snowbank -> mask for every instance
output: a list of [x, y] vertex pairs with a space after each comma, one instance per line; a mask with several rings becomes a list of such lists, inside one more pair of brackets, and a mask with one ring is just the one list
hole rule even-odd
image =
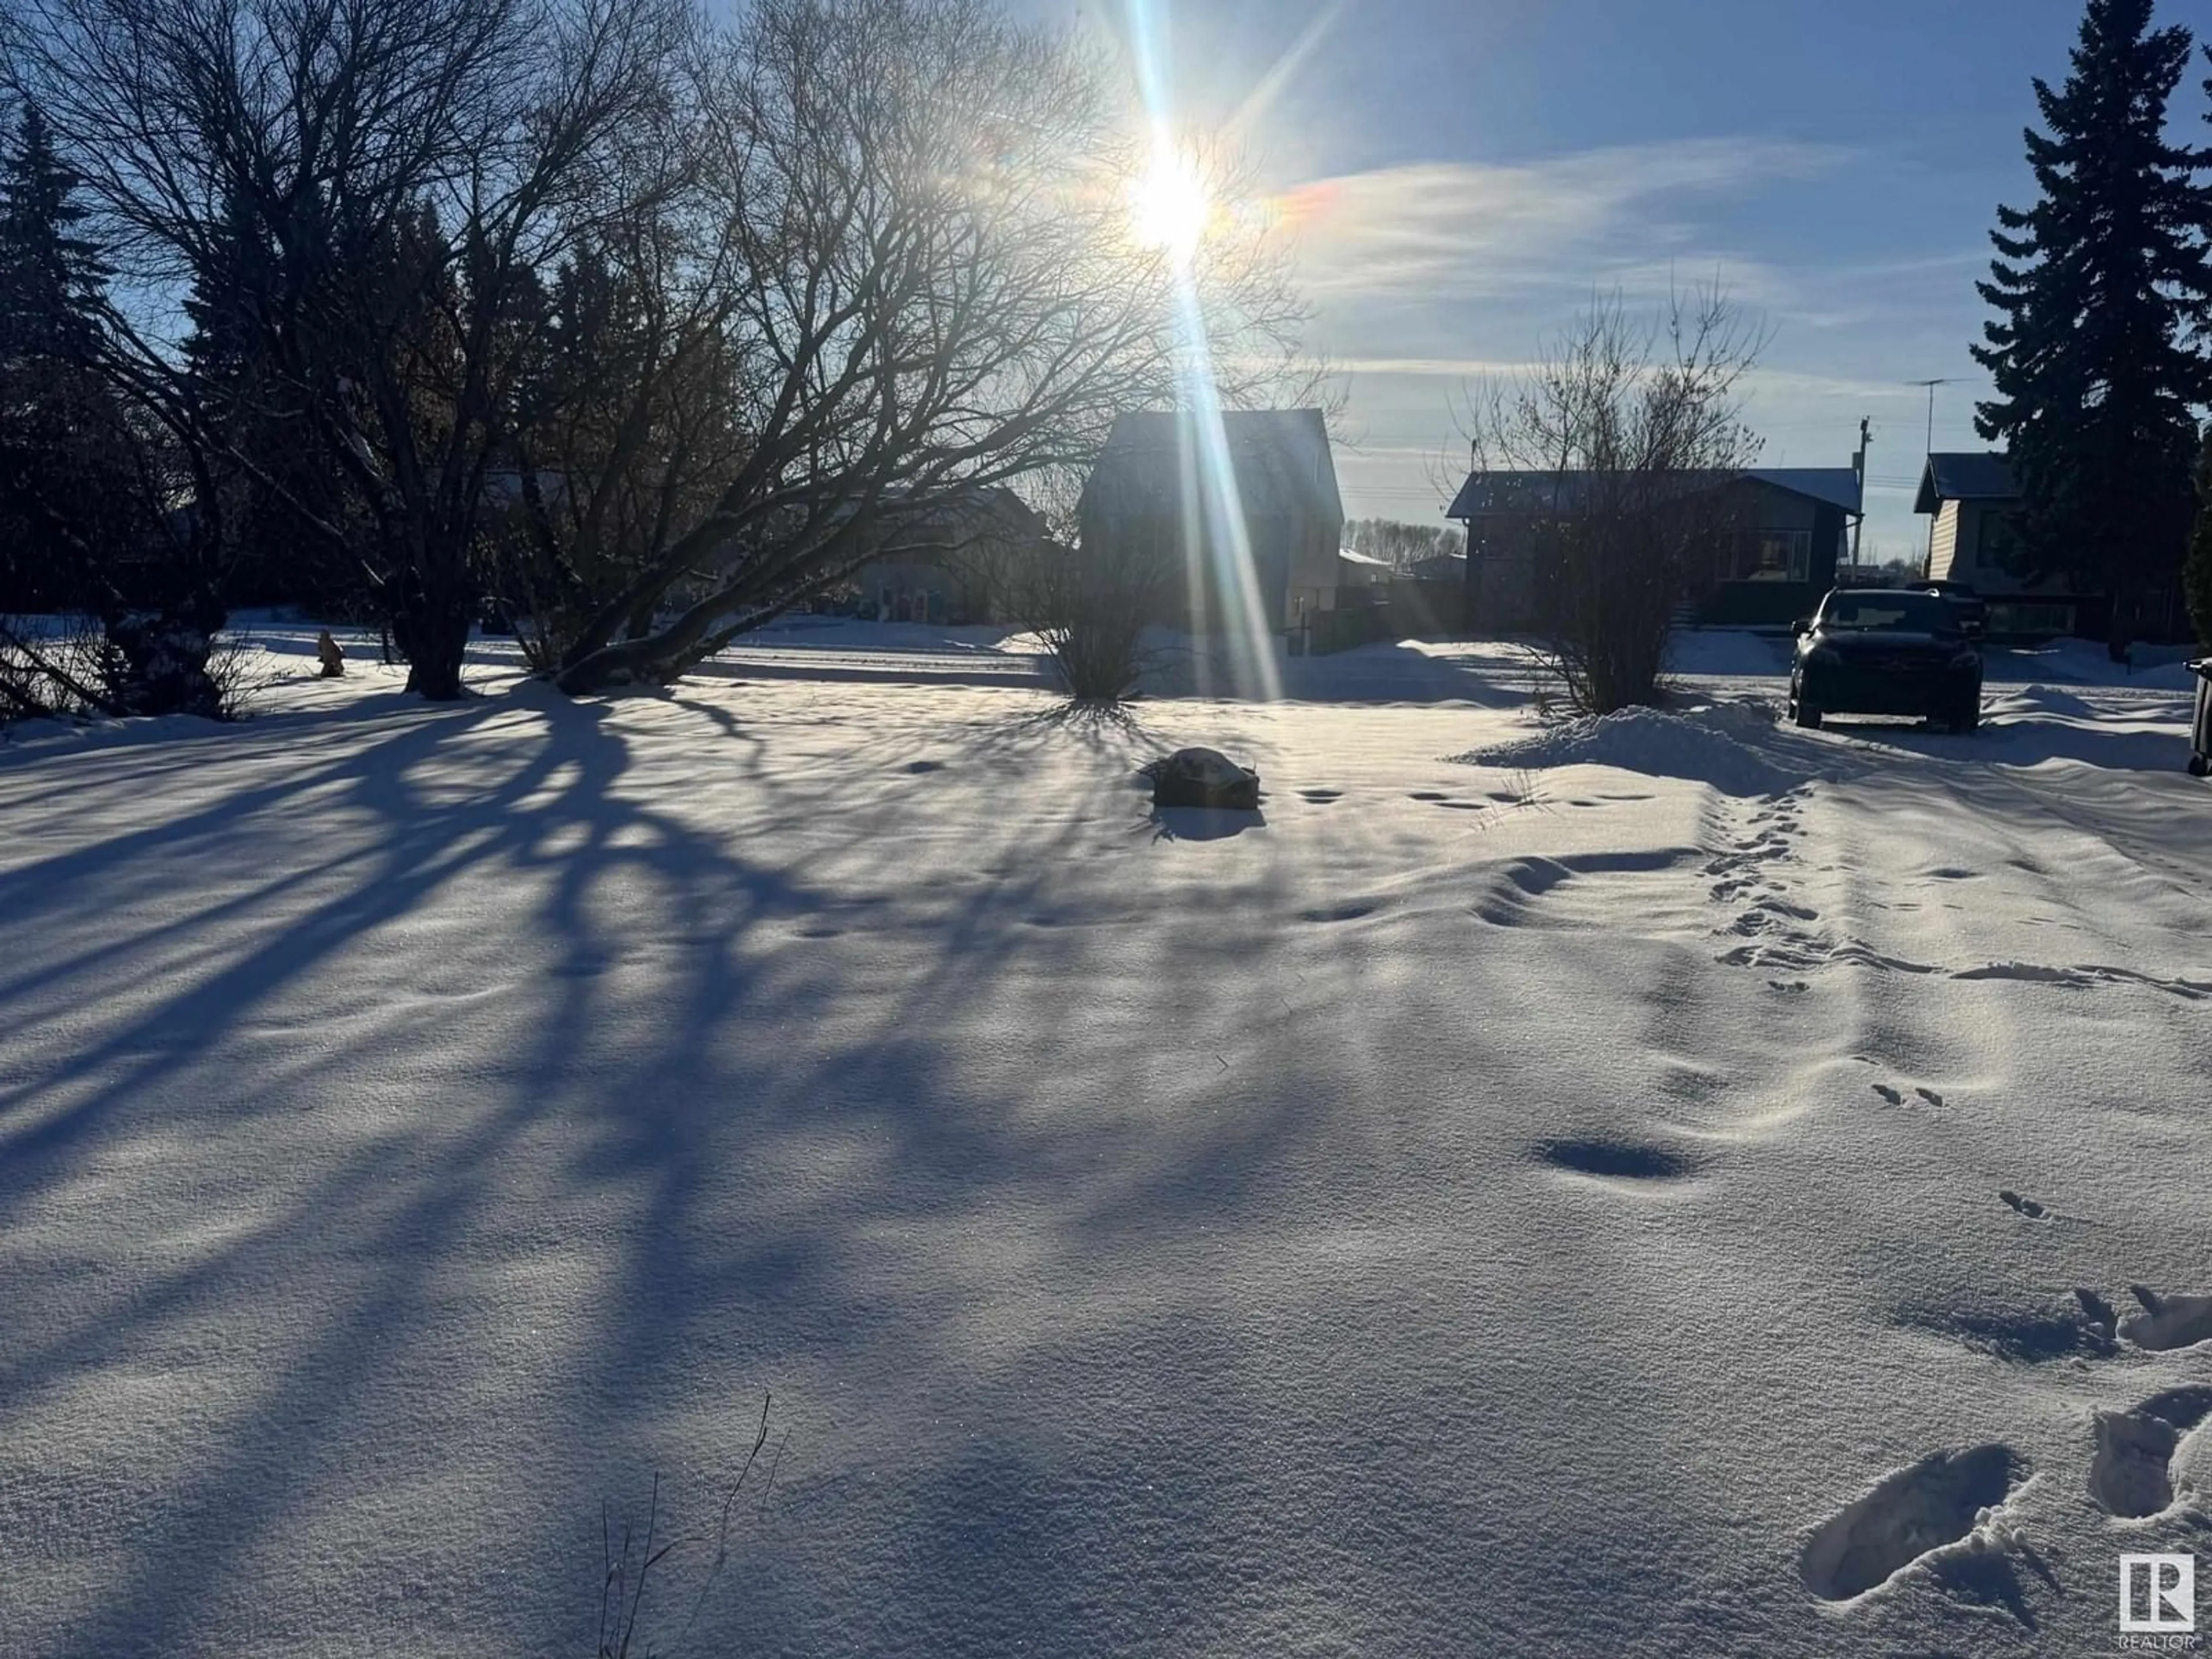
[[1991, 678], [2008, 677], [2012, 670], [2031, 679], [2057, 680], [2076, 684], [2158, 690], [2193, 690], [2197, 681], [2183, 663], [2197, 653], [2185, 647], [2137, 646], [2135, 671], [2112, 661], [2104, 643], [2063, 637], [2042, 645], [1992, 647], [1988, 653]]
[[2036, 683], [2014, 692], [2000, 693], [1990, 700], [1992, 709], [2025, 715], [2038, 714], [2075, 719], [2091, 719], [2096, 717], [2090, 705], [2077, 694]]
[[1762, 796], [1783, 793], [1814, 775], [1812, 768], [1783, 762], [1770, 750], [1753, 748], [1753, 744], [1774, 734], [1770, 718], [1743, 704], [1717, 704], [1678, 714], [1638, 707], [1544, 731], [1518, 740], [1450, 757], [1451, 763], [1493, 768], [1537, 769], [1588, 763], [1701, 783], [1731, 796]]

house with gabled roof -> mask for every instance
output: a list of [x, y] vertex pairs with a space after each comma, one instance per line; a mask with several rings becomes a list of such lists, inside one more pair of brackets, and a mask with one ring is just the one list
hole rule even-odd
[[[2027, 639], [2073, 636], [2102, 640], [2112, 631], [2112, 603], [2100, 584], [2056, 576], [2029, 577], [2016, 572], [2025, 499], [2008, 457], [1997, 452], [1942, 452], [1927, 456], [1914, 508], [1931, 520], [1927, 576], [1971, 588], [1988, 604], [1988, 632], [1994, 636]], [[2188, 642], [2195, 636], [2177, 565], [2172, 580], [2138, 597], [2137, 610], [2123, 631], [2132, 638]]]
[[2022, 496], [2008, 459], [1999, 452], [1942, 452], [1928, 455], [1916, 496], [1915, 511], [1932, 521], [1925, 567], [1927, 578], [1969, 587], [1989, 605], [1986, 628], [1990, 635], [2021, 638], [2056, 637], [2103, 630], [2105, 606], [2100, 596], [2081, 593], [2062, 577], [2027, 580], [2009, 568], [2018, 551]]
[[[1783, 625], [1810, 613], [1833, 583], [1849, 526], [1862, 514], [1862, 482], [1856, 468], [1842, 467], [1684, 471], [1664, 481], [1683, 501], [1695, 500], [1709, 528], [1682, 579], [1682, 601], [1709, 623]], [[1477, 471], [1470, 474], [1445, 514], [1467, 528], [1468, 618], [1480, 629], [1512, 633], [1535, 627], [1540, 526], [1580, 514], [1600, 491], [1602, 476], [1583, 471]]]
[[[1226, 479], [1210, 440], [1195, 416], [1176, 411], [1130, 412], [1117, 418], [1085, 485], [1079, 505], [1083, 557], [1174, 559], [1187, 574], [1188, 614], [1175, 619], [1199, 632], [1227, 632], [1237, 614], [1238, 536], [1249, 561], [1251, 592], [1270, 632], [1296, 629], [1309, 613], [1334, 608], [1340, 577], [1340, 551], [1345, 517], [1323, 410], [1310, 409], [1228, 410], [1220, 416]], [[1233, 526], [1212, 508], [1232, 500], [1240, 518]]]

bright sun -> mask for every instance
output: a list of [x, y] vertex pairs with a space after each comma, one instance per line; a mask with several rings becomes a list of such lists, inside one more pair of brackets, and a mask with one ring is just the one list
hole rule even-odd
[[1177, 265], [1187, 264], [1195, 253], [1207, 228], [1212, 209], [1203, 182], [1188, 156], [1164, 143], [1156, 148], [1147, 173], [1131, 182], [1129, 191], [1133, 234], [1141, 246], [1164, 251]]

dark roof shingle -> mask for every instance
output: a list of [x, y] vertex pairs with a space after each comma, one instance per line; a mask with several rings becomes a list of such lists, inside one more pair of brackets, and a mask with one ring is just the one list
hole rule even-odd
[[[1467, 520], [1546, 511], [1577, 512], [1596, 473], [1571, 470], [1556, 471], [1478, 471], [1472, 472], [1444, 515], [1452, 520]], [[1846, 514], [1860, 511], [1861, 490], [1857, 474], [1850, 467], [1685, 471], [1673, 477], [1682, 495], [1694, 495], [1740, 481], [1749, 481], [1841, 507]]]

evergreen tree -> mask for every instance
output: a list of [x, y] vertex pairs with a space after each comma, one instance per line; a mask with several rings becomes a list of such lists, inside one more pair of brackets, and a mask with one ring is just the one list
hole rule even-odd
[[107, 275], [92, 243], [75, 233], [86, 213], [73, 199], [78, 177], [58, 157], [45, 119], [35, 105], [25, 107], [14, 148], [0, 176], [0, 357], [16, 366], [27, 359], [68, 362], [82, 362], [97, 332], [97, 315]]
[[75, 199], [77, 178], [59, 159], [44, 118], [34, 105], [24, 108], [14, 146], [0, 161], [0, 610], [70, 607], [90, 603], [93, 551], [112, 537], [118, 515], [113, 488], [112, 405], [91, 369], [106, 274], [93, 245], [76, 232], [86, 215]]
[[227, 201], [222, 220], [210, 228], [208, 255], [198, 266], [183, 309], [192, 327], [185, 346], [197, 382], [207, 394], [222, 392], [249, 378], [261, 356], [256, 307], [271, 265], [265, 236], [244, 201], [234, 195]]
[[39, 109], [26, 106], [14, 148], [0, 163], [0, 550], [13, 568], [0, 571], [0, 598], [97, 615], [101, 629], [95, 678], [100, 706], [112, 714], [221, 713], [223, 696], [207, 665], [223, 615], [214, 557], [222, 519], [171, 407], [140, 397], [118, 368], [105, 317], [107, 271], [93, 241], [80, 232], [90, 216], [76, 198], [80, 179], [62, 156]]
[[2198, 641], [2212, 651], [2212, 434], [2209, 434], [2198, 459], [2196, 483], [2199, 506], [2188, 557], [2184, 571], [2184, 591]]
[[[2183, 574], [2183, 589], [2198, 642], [2212, 651], [2212, 428], [2207, 428], [2194, 475], [2198, 509]], [[2200, 342], [2212, 337], [2212, 307], [2207, 307], [2197, 318]], [[2212, 253], [2212, 196], [2207, 196], [2204, 209], [2204, 232], [2209, 253]], [[2203, 84], [2208, 100], [2212, 100], [2212, 77]], [[2212, 123], [2212, 111], [2208, 111], [2205, 119]], [[2207, 58], [2212, 58], [2212, 47], [2207, 47]]]
[[194, 418], [222, 467], [229, 570], [226, 587], [237, 604], [304, 604], [343, 614], [355, 568], [300, 537], [293, 514], [299, 507], [332, 520], [344, 516], [336, 471], [307, 417], [296, 386], [273, 369], [262, 328], [270, 305], [276, 259], [266, 232], [243, 197], [234, 193], [211, 223], [182, 309], [191, 327], [183, 344]]
[[2152, 0], [2089, 0], [2065, 85], [2034, 84], [2045, 131], [2025, 135], [2040, 199], [2025, 211], [2000, 206], [1992, 240], [2001, 254], [1978, 292], [1997, 313], [1973, 355], [1993, 375], [1996, 396], [1977, 409], [1978, 431], [2006, 445], [2025, 496], [2020, 574], [2067, 576], [2084, 589], [2110, 595], [2115, 637], [2126, 638], [2138, 624], [2144, 599], [2171, 586], [2186, 541], [2196, 430], [2191, 411], [2212, 393], [2212, 373], [2185, 336], [2212, 296], [2200, 242], [2202, 153], [2167, 141], [2166, 107], [2191, 57], [2191, 35], [2180, 27], [2151, 29]]

